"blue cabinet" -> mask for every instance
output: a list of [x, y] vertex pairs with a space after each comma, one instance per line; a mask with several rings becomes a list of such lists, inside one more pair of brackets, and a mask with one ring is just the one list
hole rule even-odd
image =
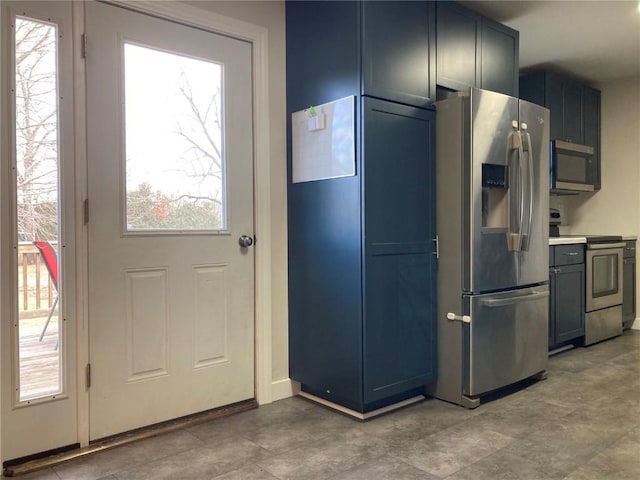
[[476, 13], [453, 2], [439, 2], [436, 7], [437, 11], [437, 84], [453, 90], [463, 90], [480, 85], [481, 48], [479, 42], [481, 38], [481, 17]]
[[437, 85], [453, 90], [465, 90], [472, 86], [502, 93], [513, 96], [518, 96], [519, 47], [519, 33], [508, 27], [478, 14], [454, 2], [438, 2], [436, 7], [437, 55]]
[[622, 307], [623, 315], [623, 325], [625, 329], [630, 328], [635, 320], [636, 316], [636, 290], [637, 286], [636, 279], [636, 240], [627, 241], [624, 252], [623, 275], [623, 303]]
[[421, 1], [364, 1], [362, 5], [362, 94], [392, 101], [420, 107], [424, 107], [434, 102], [435, 94], [435, 10], [433, 2]]
[[524, 99], [549, 108], [550, 112], [550, 140], [561, 140], [590, 146], [594, 148], [594, 155], [591, 161], [591, 174], [596, 190], [600, 189], [601, 185], [600, 106], [601, 102], [600, 91], [557, 73], [546, 71], [528, 73], [520, 78], [520, 96]]
[[569, 142], [580, 144], [584, 144], [583, 121], [582, 94], [582, 85], [569, 79], [563, 79], [563, 129], [563, 139]]
[[585, 302], [585, 281], [584, 244], [573, 244], [551, 247], [553, 254], [550, 259], [549, 344], [550, 349], [579, 339], [584, 336]]
[[583, 85], [582, 97], [583, 131], [583, 138], [584, 144], [594, 147], [594, 154], [592, 172], [595, 190], [601, 189], [601, 143], [601, 112], [600, 108], [601, 104], [601, 94], [599, 90]]
[[374, 401], [434, 382], [436, 373], [436, 336], [435, 323], [436, 259], [434, 254], [435, 220], [435, 113], [431, 111], [365, 98], [363, 121], [364, 202], [362, 208], [364, 215], [364, 299], [363, 334], [365, 377], [364, 391], [365, 401]]
[[[410, 105], [413, 99], [422, 104], [431, 93], [413, 88], [412, 84], [375, 71], [391, 60], [392, 52], [383, 48], [384, 55], [365, 60], [366, 49], [375, 47], [388, 33], [379, 31], [379, 16], [387, 6], [374, 7], [354, 2], [286, 2], [287, 53], [289, 325], [290, 378], [301, 383], [303, 391], [363, 413], [424, 392], [424, 386], [436, 380], [436, 317], [435, 226], [435, 111]], [[355, 176], [296, 183], [292, 183], [291, 132], [291, 113], [350, 95], [355, 97], [356, 157]], [[395, 2], [396, 8], [423, 11], [411, 2]], [[320, 32], [310, 31], [309, 25], [332, 25]], [[373, 70], [369, 80], [363, 70], [367, 64]]]
[[490, 90], [512, 96], [518, 97], [519, 91], [519, 33], [511, 28], [494, 21], [484, 18], [482, 28], [481, 73], [480, 88]]

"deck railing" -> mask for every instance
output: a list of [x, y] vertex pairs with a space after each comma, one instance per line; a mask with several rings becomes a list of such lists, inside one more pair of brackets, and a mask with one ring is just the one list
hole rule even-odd
[[[53, 303], [56, 294], [56, 290], [42, 257], [37, 248], [30, 242], [21, 242], [18, 246], [18, 286], [19, 318], [22, 319], [40, 317], [47, 314]], [[57, 242], [50, 242], [56, 252], [58, 247]]]

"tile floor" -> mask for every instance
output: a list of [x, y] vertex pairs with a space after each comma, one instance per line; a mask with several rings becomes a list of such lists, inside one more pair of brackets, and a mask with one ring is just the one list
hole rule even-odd
[[407, 479], [437, 480], [560, 479], [573, 480], [640, 479], [640, 331], [627, 331], [623, 336], [585, 348], [578, 348], [550, 357], [548, 379], [489, 402], [472, 411], [432, 399], [363, 423], [333, 412], [300, 398], [290, 398], [247, 412], [73, 461], [47, 470], [20, 477], [24, 480], [63, 480], [206, 479], [229, 480], [318, 479], [346, 480]]

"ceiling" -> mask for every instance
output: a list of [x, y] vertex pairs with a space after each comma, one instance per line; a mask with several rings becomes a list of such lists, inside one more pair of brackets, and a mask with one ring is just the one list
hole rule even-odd
[[637, 0], [633, 1], [606, 0], [578, 1], [557, 0], [553, 1], [460, 1], [467, 7], [508, 26], [520, 32], [520, 72], [547, 69], [571, 75], [589, 84], [597, 84], [640, 75], [640, 13]]

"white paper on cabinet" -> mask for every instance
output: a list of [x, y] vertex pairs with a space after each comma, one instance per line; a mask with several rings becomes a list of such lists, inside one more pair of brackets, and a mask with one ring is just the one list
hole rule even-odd
[[355, 125], [354, 116], [355, 104], [354, 97], [350, 96], [321, 105], [314, 106], [316, 116], [324, 115], [324, 128], [316, 129], [312, 128], [313, 122], [308, 121], [313, 117], [309, 109], [292, 113], [292, 182], [297, 183], [349, 176], [355, 176]]

